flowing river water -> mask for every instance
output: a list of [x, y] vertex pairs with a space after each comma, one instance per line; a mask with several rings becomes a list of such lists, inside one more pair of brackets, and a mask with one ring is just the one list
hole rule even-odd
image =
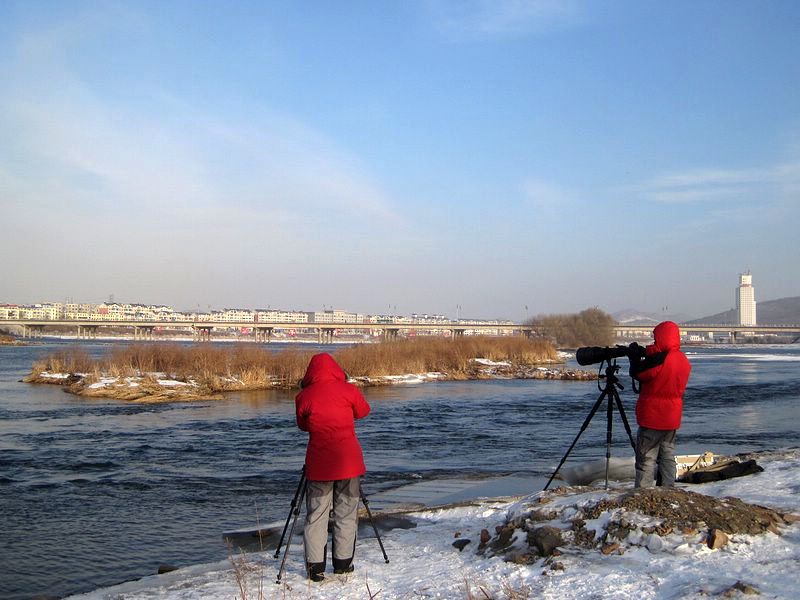
[[[270, 391], [227, 394], [225, 400], [151, 405], [75, 397], [54, 386], [20, 383], [37, 357], [76, 342], [47, 341], [30, 346], [0, 346], [0, 514], [3, 518], [0, 551], [0, 597], [10, 600], [63, 596], [153, 574], [160, 564], [184, 565], [223, 560], [228, 554], [221, 532], [286, 519], [303, 463], [306, 435], [295, 428], [292, 392]], [[363, 485], [367, 495], [411, 482], [441, 478], [487, 478], [504, 475], [549, 476], [578, 433], [600, 393], [595, 382], [496, 380], [468, 382], [444, 382], [365, 389], [365, 394], [374, 411], [356, 426], [369, 470]], [[727, 454], [800, 445], [800, 345], [685, 347], [693, 366], [677, 448], [681, 454], [709, 451]], [[566, 464], [605, 457], [606, 419], [601, 409], [588, 424]], [[612, 455], [629, 457], [632, 452], [619, 416], [614, 414]], [[622, 402], [635, 433], [634, 395], [626, 374], [627, 360], [621, 359]], [[111, 343], [82, 343], [91, 354], [107, 352]]]

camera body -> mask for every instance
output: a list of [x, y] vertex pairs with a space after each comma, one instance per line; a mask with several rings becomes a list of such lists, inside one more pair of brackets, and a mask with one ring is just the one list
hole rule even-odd
[[576, 352], [576, 359], [579, 365], [584, 366], [610, 361], [617, 358], [626, 357], [633, 362], [637, 362], [646, 356], [645, 348], [635, 342], [627, 346], [623, 345], [617, 345], [613, 347], [585, 347], [579, 348]]

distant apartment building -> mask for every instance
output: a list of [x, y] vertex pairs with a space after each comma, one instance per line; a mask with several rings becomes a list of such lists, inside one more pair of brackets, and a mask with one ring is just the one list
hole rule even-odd
[[364, 314], [352, 313], [337, 309], [329, 310], [311, 312], [308, 313], [308, 322], [325, 324], [346, 323], [365, 323], [366, 321]]
[[18, 305], [10, 304], [0, 304], [0, 319], [20, 319], [20, 308]]
[[748, 271], [739, 275], [739, 284], [736, 290], [736, 321], [738, 325], [754, 326], [757, 324], [756, 315], [756, 303], [753, 284], [752, 286], [752, 275]]
[[110, 302], [97, 305], [90, 312], [88, 317], [90, 320], [105, 321], [169, 321], [173, 320], [174, 311], [171, 307], [160, 305], [148, 305], [136, 303], [124, 303]]
[[72, 302], [64, 304], [64, 312], [63, 319], [82, 320], [89, 320], [90, 316], [96, 309], [96, 305], [84, 303], [72, 303]]
[[255, 309], [255, 320], [260, 323], [309, 323], [309, 313], [302, 311], [289, 311], [273, 309]]
[[217, 320], [224, 322], [234, 322], [238, 323], [243, 322], [255, 322], [255, 312], [249, 309], [233, 308], [227, 308], [217, 314]]
[[41, 303], [43, 304], [23, 305], [23, 306], [8, 304], [0, 305], [0, 318], [7, 319], [53, 320], [59, 320], [63, 318], [64, 311], [63, 304], [59, 303]]
[[435, 314], [431, 315], [427, 314], [422, 314], [412, 313], [411, 318], [414, 323], [429, 324], [448, 324], [452, 321], [447, 317], [443, 315]]

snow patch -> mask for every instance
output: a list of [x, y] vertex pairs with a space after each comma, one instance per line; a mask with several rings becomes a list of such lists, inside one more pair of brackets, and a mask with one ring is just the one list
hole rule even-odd
[[39, 377], [53, 379], [65, 379], [69, 377], [69, 374], [61, 373], [50, 373], [45, 371], [38, 374]]
[[510, 367], [511, 363], [507, 361], [502, 361], [498, 362], [483, 358], [473, 358], [472, 361], [485, 366], [501, 366]]

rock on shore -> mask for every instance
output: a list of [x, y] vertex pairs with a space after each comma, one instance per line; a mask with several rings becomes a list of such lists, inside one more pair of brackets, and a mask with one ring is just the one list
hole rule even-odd
[[736, 541], [738, 535], [781, 534], [782, 529], [798, 521], [797, 515], [751, 504], [734, 497], [718, 498], [679, 488], [613, 489], [606, 491], [583, 487], [566, 487], [539, 494], [535, 499], [522, 502], [510, 510], [505, 522], [497, 526], [493, 536], [483, 534], [477, 552], [490, 556], [501, 556], [512, 562], [531, 564], [544, 557], [552, 570], [565, 568], [556, 559], [566, 553], [583, 552], [597, 552], [607, 555], [621, 555], [634, 547], [645, 548], [651, 553], [680, 552], [682, 548], [704, 545], [714, 550]]

